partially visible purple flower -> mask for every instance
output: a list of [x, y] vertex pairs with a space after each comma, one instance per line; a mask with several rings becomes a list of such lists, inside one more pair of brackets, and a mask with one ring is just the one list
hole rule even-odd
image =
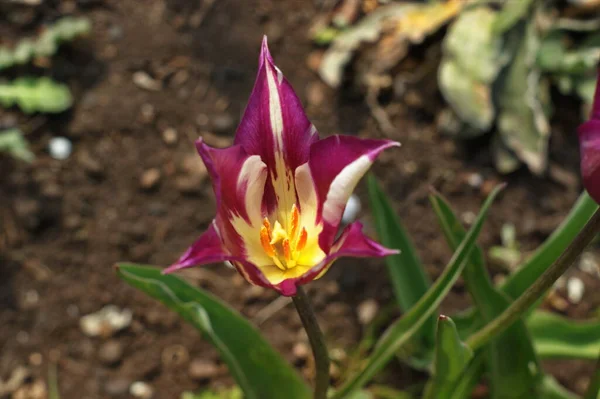
[[579, 127], [578, 131], [580, 144], [581, 160], [581, 170], [584, 186], [591, 197], [598, 203], [600, 203], [600, 76], [597, 83], [590, 119]]
[[300, 102], [289, 83], [274, 63], [264, 37], [256, 82], [232, 146], [224, 149], [210, 148], [201, 139], [196, 142], [197, 149], [210, 174], [217, 202], [217, 215], [208, 229], [166, 273], [196, 265], [228, 261], [232, 263], [243, 277], [252, 284], [272, 288], [287, 296], [295, 295], [297, 287], [322, 276], [336, 259], [343, 256], [364, 257], [379, 257], [397, 253], [383, 247], [362, 234], [362, 225], [358, 222], [348, 225], [336, 240], [345, 206], [355, 186], [382, 150], [400, 144], [386, 140], [363, 139], [347, 136], [332, 136], [320, 141], [316, 129], [307, 118]]

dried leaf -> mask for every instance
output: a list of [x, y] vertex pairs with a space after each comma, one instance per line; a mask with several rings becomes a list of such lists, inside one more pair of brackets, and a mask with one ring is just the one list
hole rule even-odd
[[550, 127], [546, 116], [549, 106], [549, 89], [546, 81], [540, 80], [540, 72], [535, 63], [536, 56], [539, 46], [539, 39], [534, 22], [530, 21], [517, 27], [510, 32], [511, 37], [517, 44], [518, 48], [514, 58], [500, 78], [498, 84], [498, 105], [499, 109], [498, 124], [498, 130], [502, 140], [529, 168], [534, 174], [541, 174], [547, 166], [547, 148], [550, 131]]
[[355, 51], [364, 43], [372, 43], [378, 40], [384, 27], [384, 21], [393, 18], [398, 18], [406, 14], [406, 12], [419, 6], [415, 4], [400, 4], [396, 3], [383, 7], [377, 9], [364, 18], [354, 26], [336, 37], [331, 46], [326, 52], [319, 69], [319, 73], [322, 79], [329, 85], [333, 87], [338, 87], [341, 83], [345, 66], [351, 59]]
[[503, 41], [502, 37], [494, 33], [493, 28], [498, 13], [487, 7], [480, 7], [463, 12], [450, 28], [444, 42], [444, 55], [440, 66], [438, 78], [441, 92], [446, 100], [462, 120], [466, 122], [475, 129], [475, 133], [482, 133], [490, 129], [494, 119], [495, 111], [492, 99], [492, 84], [509, 58], [503, 51]]
[[503, 174], [507, 174], [511, 173], [515, 171], [519, 168], [521, 164], [519, 160], [515, 155], [503, 142], [498, 135], [495, 135], [492, 141], [492, 150], [494, 158], [494, 163], [496, 168], [499, 172]]
[[389, 22], [389, 29], [385, 29], [381, 39], [374, 48], [361, 58], [362, 63], [367, 65], [364, 72], [374, 75], [382, 74], [394, 67], [406, 56], [409, 45], [422, 43], [425, 38], [447, 23], [459, 13], [464, 5], [464, 0], [450, 0], [444, 3], [439, 2], [426, 5], [409, 11], [402, 17]]
[[378, 8], [352, 27], [337, 36], [325, 54], [319, 72], [322, 79], [330, 86], [337, 87], [341, 84], [344, 69], [360, 46], [365, 43], [374, 43], [379, 41], [370, 53], [366, 55], [362, 61], [367, 67], [361, 68], [369, 73], [379, 74], [395, 66], [405, 56], [409, 45], [422, 42], [428, 35], [434, 32], [456, 15], [464, 5], [464, 0], [450, 0], [444, 3], [422, 4], [404, 2], [400, 3], [394, 3]]

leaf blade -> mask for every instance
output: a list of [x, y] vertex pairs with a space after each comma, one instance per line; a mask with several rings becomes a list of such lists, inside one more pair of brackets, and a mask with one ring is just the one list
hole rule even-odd
[[[488, 367], [491, 373], [492, 398], [529, 398], [542, 378], [538, 371], [540, 367], [526, 328], [522, 321], [518, 321], [489, 344], [486, 349]], [[493, 286], [487, 271], [482, 250], [477, 245], [469, 255], [468, 262], [463, 273], [465, 283], [477, 310], [478, 319], [486, 323], [491, 321], [503, 312], [511, 303], [507, 297]], [[445, 199], [440, 194], [434, 193], [429, 197], [451, 250], [455, 250], [466, 234], [464, 228]]]
[[443, 399], [451, 397], [456, 384], [473, 358], [473, 352], [460, 338], [456, 326], [451, 318], [441, 315], [438, 319], [438, 323], [433, 376], [427, 388], [425, 398], [430, 399]]
[[514, 300], [520, 296], [558, 257], [567, 247], [576, 235], [584, 226], [598, 208], [598, 204], [585, 192], [583, 192], [563, 222], [523, 265], [514, 273], [509, 276], [501, 287], [502, 291]]
[[[397, 301], [402, 311], [406, 312], [422, 297], [430, 286], [431, 282], [427, 276], [414, 246], [410, 238], [386, 196], [379, 186], [374, 176], [369, 175], [367, 181], [370, 203], [370, 208], [374, 216], [376, 230], [381, 243], [386, 247], [401, 250], [399, 254], [386, 257], [385, 261]], [[424, 346], [432, 348], [435, 341], [435, 317], [432, 316], [424, 325], [421, 331]]]
[[420, 300], [406, 314], [391, 325], [380, 340], [364, 369], [337, 391], [332, 397], [338, 399], [343, 398], [348, 394], [360, 388], [376, 374], [394, 355], [405, 343], [409, 341], [423, 324], [437, 308], [452, 286], [458, 278], [464, 267], [467, 256], [473, 248], [486, 217], [489, 208], [503, 186], [499, 186], [492, 192], [483, 205], [477, 218], [463, 242], [453, 256], [442, 274]]
[[296, 399], [309, 399], [312, 393], [297, 374], [249, 322], [232, 309], [213, 296], [192, 286], [176, 276], [162, 274], [160, 269], [146, 266], [125, 263], [117, 264], [117, 273], [125, 282], [158, 300], [179, 314], [200, 331], [214, 345], [229, 368], [230, 372], [244, 392], [246, 398], [259, 399], [271, 397], [283, 397]]
[[574, 321], [546, 311], [535, 311], [526, 321], [527, 326], [532, 336], [536, 350], [542, 358], [575, 358], [595, 360], [600, 352], [600, 320], [586, 321]]

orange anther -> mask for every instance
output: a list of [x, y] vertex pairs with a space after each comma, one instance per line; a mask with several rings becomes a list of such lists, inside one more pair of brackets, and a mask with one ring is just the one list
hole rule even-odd
[[296, 247], [296, 251], [302, 251], [304, 248], [307, 242], [307, 232], [305, 227], [303, 227], [300, 233]]
[[268, 218], [265, 217], [263, 220], [263, 224], [264, 228], [266, 228], [267, 231], [270, 237], [271, 234], [271, 226], [269, 221]]
[[287, 238], [283, 240], [282, 244], [284, 255], [286, 262], [289, 262], [292, 258], [291, 250], [290, 245], [289, 238], [288, 240]]
[[260, 234], [260, 238], [261, 244], [266, 254], [270, 257], [274, 257], [275, 255], [275, 251], [271, 243], [270, 242], [270, 232], [266, 225], [265, 227], [264, 224], [262, 228], [261, 226]]
[[295, 204], [293, 204], [292, 207], [290, 218], [290, 228], [291, 226], [290, 235], [290, 239], [294, 239], [296, 235], [299, 223], [299, 213], [297, 208]]

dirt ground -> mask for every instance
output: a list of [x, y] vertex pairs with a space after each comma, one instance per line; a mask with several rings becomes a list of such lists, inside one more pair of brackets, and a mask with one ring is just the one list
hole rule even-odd
[[[157, 398], [178, 398], [183, 391], [233, 384], [215, 351], [175, 315], [118, 280], [111, 265], [124, 260], [161, 265], [171, 264], [203, 230], [214, 214], [214, 197], [192, 142], [200, 135], [213, 146], [229, 146], [254, 80], [261, 37], [267, 33], [275, 61], [296, 88], [321, 136], [337, 133], [383, 137], [359, 94], [348, 91], [336, 92], [326, 87], [311, 69], [310, 55], [318, 51], [310, 42], [307, 31], [319, 11], [317, 2], [298, 0], [224, 0], [212, 2], [205, 0], [88, 0], [68, 1], [48, 0], [34, 7], [0, 5], [0, 42], [9, 44], [22, 35], [32, 35], [39, 24], [70, 14], [90, 17], [94, 34], [62, 49], [49, 68], [16, 69], [9, 77], [25, 71], [48, 74], [69, 83], [77, 97], [73, 110], [63, 115], [26, 117], [14, 110], [0, 112], [0, 126], [21, 125], [37, 157], [31, 165], [0, 156], [0, 378], [6, 380], [23, 366], [27, 377], [20, 391], [45, 383], [51, 365], [55, 364], [62, 399], [126, 398], [132, 381], [147, 381]], [[561, 221], [579, 194], [576, 106], [559, 97], [551, 145], [551, 174], [534, 178], [525, 169], [509, 176], [499, 176], [492, 167], [487, 138], [461, 144], [437, 133], [436, 118], [444, 103], [435, 87], [435, 70], [409, 88], [410, 96], [383, 98], [397, 130], [391, 138], [403, 143], [402, 149], [383, 154], [374, 169], [411, 234], [432, 277], [437, 276], [450, 256], [426, 199], [430, 185], [447, 195], [467, 222], [495, 182], [507, 181], [508, 187], [494, 206], [480, 241], [484, 247], [499, 244], [502, 224], [513, 223], [523, 251], [533, 250]], [[323, 279], [308, 286], [330, 345], [340, 353], [351, 351], [362, 335], [356, 309], [367, 300], [375, 300], [381, 307], [393, 301], [382, 260], [340, 260]], [[255, 321], [265, 318], [264, 308], [278, 298], [274, 292], [250, 287], [230, 269], [216, 265], [190, 271], [187, 276]], [[300, 321], [289, 306], [271, 315], [259, 326], [268, 339], [309, 378], [310, 371]], [[81, 317], [111, 304], [134, 313], [131, 325], [110, 337], [89, 337], [80, 328]], [[571, 270], [587, 284], [583, 301], [565, 310], [573, 318], [593, 317], [600, 302], [600, 281], [578, 270]], [[572, 361], [547, 364], [563, 384], [581, 393], [592, 365]], [[49, 157], [47, 143], [54, 136], [66, 136], [73, 144], [73, 154], [63, 162]], [[464, 290], [460, 282], [444, 305], [446, 311], [466, 306]], [[404, 385], [420, 380], [419, 374], [397, 364], [393, 368]], [[357, 190], [366, 209], [364, 186]], [[495, 275], [507, 272], [496, 265], [492, 270]], [[360, 216], [369, 224], [367, 209]], [[472, 184], [481, 176], [482, 184]]]

